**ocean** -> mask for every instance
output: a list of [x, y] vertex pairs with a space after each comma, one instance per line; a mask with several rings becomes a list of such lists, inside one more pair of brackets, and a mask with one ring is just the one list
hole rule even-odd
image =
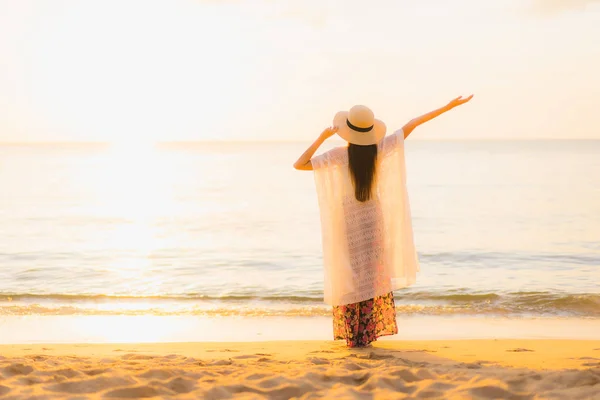
[[[0, 316], [106, 316], [129, 315], [225, 317], [231, 316], [324, 317], [332, 312], [322, 301], [322, 257], [318, 207], [312, 173], [296, 171], [291, 166], [309, 143], [269, 143], [184, 143], [155, 146], [121, 147], [88, 144], [0, 145]], [[418, 141], [406, 141], [407, 173], [416, 243], [422, 268], [414, 286], [395, 292], [398, 314], [432, 316], [507, 316], [600, 318], [600, 141]]]

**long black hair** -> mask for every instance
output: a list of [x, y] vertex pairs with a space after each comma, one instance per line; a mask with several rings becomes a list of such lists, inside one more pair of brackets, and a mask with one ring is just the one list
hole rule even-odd
[[364, 146], [349, 143], [348, 148], [349, 170], [355, 192], [356, 199], [361, 202], [365, 202], [371, 199], [376, 174], [377, 144]]

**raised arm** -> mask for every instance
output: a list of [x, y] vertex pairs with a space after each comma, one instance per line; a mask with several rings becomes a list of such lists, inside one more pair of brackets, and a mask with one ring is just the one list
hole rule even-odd
[[324, 130], [308, 149], [304, 152], [294, 164], [294, 168], [298, 170], [313, 170], [311, 159], [314, 154], [324, 141], [333, 135], [338, 131], [337, 127], [329, 127]]
[[405, 140], [415, 128], [420, 125], [431, 120], [436, 117], [458, 106], [466, 103], [472, 99], [473, 95], [463, 99], [461, 95], [451, 101], [445, 106], [430, 112], [414, 119], [410, 121], [403, 127], [404, 136]]

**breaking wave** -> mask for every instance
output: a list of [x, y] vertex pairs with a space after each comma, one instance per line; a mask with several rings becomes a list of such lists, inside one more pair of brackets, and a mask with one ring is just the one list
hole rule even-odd
[[[163, 296], [120, 296], [85, 294], [77, 295], [55, 294], [24, 294], [10, 293], [0, 294], [0, 315], [171, 315], [176, 316], [187, 315], [210, 316], [328, 316], [331, 312], [330, 307], [323, 304], [321, 293], [315, 292], [305, 296], [249, 295], [237, 295], [211, 296], [198, 294]], [[600, 294], [583, 294], [547, 292], [476, 293], [461, 291], [435, 292], [401, 292], [395, 293], [397, 313], [401, 315], [512, 315], [600, 317]]]

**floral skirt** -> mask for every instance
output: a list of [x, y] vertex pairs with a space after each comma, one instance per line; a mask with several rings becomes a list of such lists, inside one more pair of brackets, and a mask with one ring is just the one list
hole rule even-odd
[[378, 339], [378, 337], [397, 334], [398, 332], [394, 299], [392, 291], [390, 293], [357, 303], [333, 307], [333, 316], [334, 340], [346, 340], [348, 347], [363, 347]]

